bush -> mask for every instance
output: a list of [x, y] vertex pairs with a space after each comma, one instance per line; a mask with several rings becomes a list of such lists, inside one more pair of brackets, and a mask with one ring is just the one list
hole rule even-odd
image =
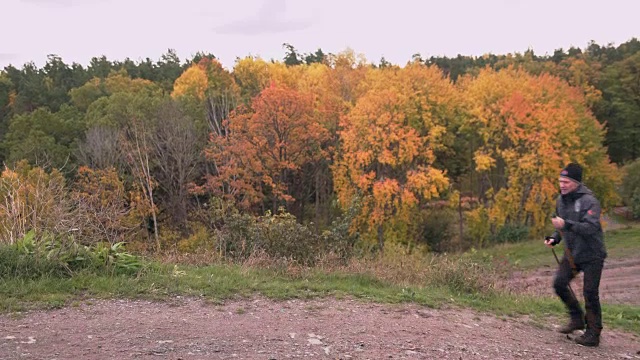
[[234, 213], [229, 216], [222, 227], [218, 240], [217, 250], [222, 257], [234, 260], [247, 259], [254, 251], [256, 247], [256, 218], [248, 214], [242, 214]]
[[342, 216], [333, 220], [329, 229], [324, 231], [321, 235], [325, 247], [325, 251], [338, 256], [342, 260], [350, 259], [354, 254], [355, 247], [360, 240], [360, 233], [352, 230], [352, 223], [359, 210], [357, 203], [349, 208]]
[[500, 228], [495, 237], [495, 241], [493, 242], [500, 243], [515, 242], [519, 242], [527, 240], [529, 235], [529, 228], [523, 225], [515, 224], [506, 224]]
[[630, 201], [631, 212], [634, 219], [640, 219], [640, 187], [639, 187], [637, 188], [636, 188]]
[[24, 252], [16, 243], [8, 245], [0, 245], [0, 278], [17, 278], [34, 279], [46, 276], [56, 276], [54, 277], [68, 276], [69, 273], [60, 262], [48, 258], [44, 256], [38, 256], [32, 253]]
[[495, 288], [495, 283], [496, 277], [495, 270], [490, 263], [472, 259], [470, 256], [463, 256], [459, 258], [454, 258], [443, 256], [438, 256], [433, 258], [429, 268], [429, 277], [427, 281], [430, 285], [447, 287], [453, 291], [458, 293], [477, 294], [490, 294]]
[[192, 228], [192, 234], [188, 238], [179, 240], [177, 243], [177, 249], [182, 253], [195, 253], [204, 250], [211, 250], [213, 243], [211, 234], [207, 230], [207, 229], [204, 225], [197, 223], [191, 223], [189, 228]]
[[13, 243], [20, 240], [31, 230], [38, 232], [65, 233], [72, 228], [76, 218], [73, 207], [65, 188], [65, 179], [59, 171], [54, 170], [49, 173], [38, 167], [32, 167], [25, 161], [20, 161], [14, 169], [5, 168], [0, 177], [0, 230], [0, 243]]
[[631, 208], [631, 212], [634, 218], [640, 218], [640, 159], [639, 159], [627, 165], [623, 168], [624, 176], [621, 187], [621, 194], [624, 203]]
[[77, 229], [76, 238], [79, 242], [87, 245], [104, 241], [115, 244], [131, 237], [132, 233], [139, 227], [139, 221], [130, 210], [124, 185], [114, 168], [103, 170], [95, 170], [84, 167], [80, 167], [70, 195], [75, 208], [74, 219], [74, 224]]
[[305, 225], [298, 223], [295, 217], [291, 214], [282, 211], [275, 215], [268, 213], [264, 216], [256, 217], [249, 215], [235, 213], [229, 216], [219, 234], [217, 249], [221, 256], [233, 260], [244, 260], [257, 253], [261, 253], [276, 259], [290, 260], [302, 265], [314, 265], [321, 255], [329, 253], [338, 254], [341, 259], [351, 257], [353, 247], [359, 236], [350, 232], [348, 218], [335, 220], [331, 229], [319, 234]]
[[256, 224], [257, 225], [258, 245], [260, 249], [265, 251], [267, 254], [276, 258], [284, 258], [294, 260], [305, 265], [313, 265], [318, 255], [324, 252], [323, 245], [321, 238], [318, 234], [312, 231], [306, 226], [298, 223], [295, 217], [288, 213], [282, 212], [277, 215], [268, 214], [259, 218]]
[[474, 246], [481, 247], [483, 246], [490, 236], [491, 230], [488, 211], [485, 207], [481, 206], [468, 212], [465, 220], [466, 226], [465, 240]]
[[423, 214], [419, 228], [419, 241], [428, 245], [430, 250], [436, 252], [444, 252], [449, 250], [451, 242], [455, 235], [458, 216], [455, 210], [447, 208], [443, 208], [441, 209], [432, 209]]
[[90, 246], [80, 245], [71, 237], [65, 239], [46, 234], [37, 238], [32, 230], [21, 239], [12, 244], [6, 244], [0, 245], [0, 277], [13, 277], [33, 279], [45, 276], [68, 277], [80, 272], [87, 271], [95, 273], [126, 274], [135, 274], [142, 268], [143, 264], [139, 258], [126, 252], [123, 242], [111, 245], [104, 243], [100, 243]]

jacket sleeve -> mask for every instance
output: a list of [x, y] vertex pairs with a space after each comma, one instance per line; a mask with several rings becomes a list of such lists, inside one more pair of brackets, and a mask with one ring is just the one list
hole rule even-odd
[[601, 209], [598, 200], [591, 196], [589, 196], [584, 203], [586, 210], [578, 222], [569, 220], [565, 220], [564, 230], [569, 231], [584, 236], [589, 236], [601, 231], [601, 225], [600, 221]]
[[558, 244], [562, 241], [562, 237], [559, 231], [556, 230], [555, 232], [549, 237], [554, 239], [553, 244], [553, 245], [557, 245]]
[[[559, 244], [562, 240], [562, 236], [560, 231], [556, 230], [555, 230], [551, 236], [549, 237], [554, 239], [553, 245], [555, 245]], [[555, 211], [554, 216], [558, 216], [558, 206], [557, 204], [559, 200], [557, 200], [556, 203], [556, 207]]]

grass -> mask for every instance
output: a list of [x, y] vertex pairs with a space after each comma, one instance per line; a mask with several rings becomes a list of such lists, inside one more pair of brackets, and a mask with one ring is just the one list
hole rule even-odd
[[[70, 305], [86, 299], [119, 298], [166, 300], [178, 295], [204, 298], [213, 302], [242, 297], [249, 297], [259, 294], [277, 300], [296, 298], [313, 298], [331, 296], [339, 298], [352, 298], [381, 303], [415, 303], [435, 308], [446, 306], [458, 306], [506, 316], [528, 315], [538, 319], [563, 315], [564, 309], [558, 300], [550, 298], [538, 298], [509, 295], [491, 292], [483, 293], [473, 293], [456, 291], [446, 286], [399, 286], [367, 275], [357, 274], [312, 272], [304, 276], [290, 277], [273, 271], [245, 269], [237, 266], [218, 265], [203, 267], [180, 267], [180, 275], [176, 276], [175, 268], [167, 266], [157, 266], [136, 278], [128, 276], [100, 276], [92, 274], [83, 274], [70, 278], [45, 277], [31, 280], [11, 279], [0, 280], [0, 311], [5, 312], [25, 311], [31, 309], [51, 309]], [[607, 326], [640, 334], [640, 307], [604, 304], [603, 316]]]
[[[542, 266], [556, 266], [550, 250], [538, 240], [524, 243], [502, 245], [460, 256], [393, 259], [388, 263], [382, 262], [364, 263], [333, 269], [306, 269], [295, 271], [285, 268], [261, 268], [222, 264], [201, 266], [149, 263], [138, 275], [111, 275], [92, 271], [80, 272], [71, 277], [46, 275], [34, 278], [12, 277], [0, 278], [0, 312], [15, 312], [33, 309], [48, 309], [75, 305], [95, 299], [127, 298], [138, 299], [168, 300], [178, 295], [196, 297], [215, 303], [223, 300], [260, 295], [277, 300], [296, 298], [301, 299], [323, 297], [352, 298], [381, 303], [414, 303], [436, 308], [453, 306], [469, 308], [502, 316], [528, 315], [536, 324], [545, 324], [544, 318], [564, 316], [564, 309], [558, 299], [521, 296], [501, 293], [483, 285], [482, 279], [492, 279], [496, 270], [480, 266], [502, 260], [509, 262], [510, 268], [530, 269]], [[603, 319], [607, 327], [620, 329], [640, 335], [640, 308], [636, 306], [603, 304]], [[607, 233], [607, 244], [611, 258], [640, 255], [640, 228], [628, 228]]]
[[245, 297], [261, 294], [273, 299], [308, 298], [328, 296], [351, 297], [374, 301], [392, 303], [413, 301], [430, 306], [436, 306], [452, 295], [444, 290], [426, 292], [417, 287], [410, 288], [392, 285], [370, 276], [359, 274], [326, 273], [315, 271], [304, 276], [292, 277], [273, 271], [253, 269], [244, 269], [238, 266], [216, 265], [203, 267], [180, 266], [180, 275], [175, 277], [173, 268], [166, 266], [157, 266], [136, 278], [128, 276], [101, 276], [93, 274], [82, 274], [69, 278], [46, 277], [30, 280], [25, 280], [17, 278], [0, 280], [0, 311], [4, 312], [34, 308], [47, 308], [58, 307], [62, 303], [78, 298], [111, 298], [115, 297], [156, 299], [163, 300], [177, 295], [210, 298], [216, 300]]
[[[524, 270], [547, 266], [556, 267], [556, 262], [551, 249], [543, 245], [543, 240], [538, 240], [512, 244], [502, 244], [486, 249], [479, 250], [475, 253], [476, 258], [482, 258], [491, 257], [495, 259], [501, 259], [518, 268]], [[640, 255], [640, 227], [631, 227], [617, 230], [612, 230], [605, 233], [605, 243], [609, 258], [614, 259], [636, 257]], [[564, 241], [554, 248], [558, 257], [561, 258], [564, 250]]]

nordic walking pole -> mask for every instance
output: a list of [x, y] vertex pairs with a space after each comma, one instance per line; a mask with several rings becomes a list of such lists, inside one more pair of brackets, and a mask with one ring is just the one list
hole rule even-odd
[[[577, 270], [575, 264], [573, 260], [573, 257], [569, 248], [565, 246], [565, 256], [572, 270], [572, 271], [574, 278], [577, 274]], [[552, 252], [558, 265], [559, 266], [560, 266], [560, 262], [558, 258], [554, 248], [552, 246], [551, 248]], [[568, 287], [572, 295], [576, 300], [577, 298], [571, 287], [570, 283], [569, 282]], [[558, 230], [558, 232], [563, 239], [564, 237], [564, 233], [560, 230]], [[552, 216], [552, 218], [556, 218], [557, 214], [554, 212]], [[551, 237], [547, 237], [548, 240]], [[555, 244], [555, 239], [554, 242]]]
[[[553, 254], [558, 265], [560, 265], [560, 262], [558, 258], [554, 248], [551, 248]], [[571, 287], [570, 283], [569, 282], [568, 287], [572, 295], [576, 300], [577, 298]]]

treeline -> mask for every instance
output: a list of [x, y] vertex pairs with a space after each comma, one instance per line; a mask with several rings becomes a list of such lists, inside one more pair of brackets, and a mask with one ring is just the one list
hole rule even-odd
[[[0, 190], [4, 198], [0, 236], [5, 243], [15, 241], [31, 230], [70, 233], [85, 242], [126, 240], [158, 250], [209, 247], [226, 254], [246, 252], [247, 239], [263, 248], [267, 238], [279, 248], [300, 249], [306, 238], [340, 253], [355, 245], [381, 249], [388, 243], [439, 250], [494, 241], [512, 241], [543, 232], [555, 196], [558, 169], [571, 160], [586, 166], [586, 181], [608, 207], [621, 202], [616, 187], [625, 174], [619, 167], [638, 158], [640, 120], [640, 43], [635, 38], [619, 46], [590, 44], [586, 49], [557, 50], [552, 56], [537, 56], [533, 53], [424, 59], [417, 53], [405, 66], [370, 62], [350, 51], [337, 54], [301, 54], [289, 43], [282, 62], [249, 57], [237, 60], [229, 72], [211, 54], [198, 54], [184, 63], [171, 50], [158, 61], [115, 61], [95, 57], [88, 66], [67, 63], [53, 54], [42, 68], [26, 63], [21, 69], [9, 65], [0, 74], [0, 157], [6, 165]], [[631, 202], [633, 189], [621, 200]]]

